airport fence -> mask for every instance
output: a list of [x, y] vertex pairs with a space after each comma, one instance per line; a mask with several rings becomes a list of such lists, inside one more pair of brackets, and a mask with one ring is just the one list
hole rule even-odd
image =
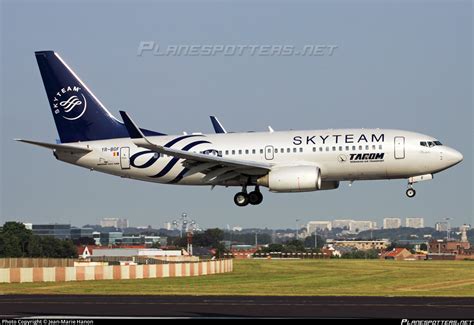
[[0, 258], [0, 268], [18, 268], [41, 267], [69, 267], [74, 266], [75, 259], [57, 258]]
[[135, 256], [92, 256], [85, 259], [94, 262], [98, 262], [107, 263], [110, 265], [119, 265], [125, 262], [131, 262], [142, 265], [153, 264], [164, 264], [177, 263], [198, 262], [200, 261], [199, 257], [189, 256], [165, 257], [157, 257]]
[[297, 259], [324, 259], [331, 258], [330, 254], [326, 252], [316, 252], [302, 253], [300, 252], [296, 253], [273, 252], [265, 253], [255, 252], [257, 253], [237, 252], [231, 253], [225, 253], [224, 256], [231, 258], [264, 258]]
[[181, 263], [137, 265], [105, 265], [83, 266], [61, 267], [40, 267], [0, 268], [0, 283], [50, 282], [80, 281], [91, 280], [118, 280], [179, 277], [201, 276], [215, 274], [225, 273], [233, 271], [233, 259], [223, 259], [221, 260]]

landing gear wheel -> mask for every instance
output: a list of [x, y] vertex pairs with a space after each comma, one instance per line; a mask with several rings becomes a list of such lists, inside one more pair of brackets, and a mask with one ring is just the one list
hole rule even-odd
[[242, 207], [248, 205], [249, 201], [249, 195], [245, 192], [238, 192], [234, 197], [234, 203], [238, 206]]
[[408, 190], [407, 188], [406, 194], [409, 198], [413, 198], [416, 194], [416, 192], [413, 188], [409, 188]]
[[253, 205], [257, 205], [263, 202], [263, 196], [261, 192], [259, 191], [253, 191], [248, 194], [249, 198], [249, 203]]

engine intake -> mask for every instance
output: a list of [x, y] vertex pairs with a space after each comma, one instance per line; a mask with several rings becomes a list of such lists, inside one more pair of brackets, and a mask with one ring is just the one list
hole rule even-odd
[[266, 175], [257, 180], [257, 184], [267, 187], [273, 192], [303, 192], [320, 190], [322, 185], [320, 168], [315, 166], [288, 166], [286, 167], [281, 167], [273, 169]]

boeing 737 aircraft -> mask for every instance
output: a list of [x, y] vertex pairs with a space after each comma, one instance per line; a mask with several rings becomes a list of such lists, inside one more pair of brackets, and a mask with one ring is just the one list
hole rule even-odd
[[[391, 179], [408, 179], [407, 197], [415, 197], [414, 183], [432, 179], [433, 175], [461, 162], [463, 158], [461, 153], [443, 144], [431, 136], [407, 131], [383, 129], [341, 129], [298, 131], [273, 131], [270, 127], [270, 132], [227, 133], [218, 123], [214, 123], [218, 130], [217, 134], [187, 134], [174, 136], [139, 128], [125, 112], [120, 112], [123, 122], [116, 119], [56, 52], [50, 51], [40, 51], [35, 54], [60, 139], [57, 144], [18, 139], [16, 140], [52, 149], [56, 159], [75, 165], [121, 177], [151, 182], [182, 185], [233, 186], [242, 188], [233, 199], [238, 206], [257, 205], [264, 199], [259, 187], [267, 187], [271, 192], [286, 193], [337, 189], [341, 181], [349, 181]], [[254, 187], [253, 191], [248, 192], [247, 187]]]

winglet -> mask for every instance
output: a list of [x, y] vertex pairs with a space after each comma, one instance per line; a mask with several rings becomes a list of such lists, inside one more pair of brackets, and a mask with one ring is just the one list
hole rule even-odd
[[137, 146], [152, 147], [157, 150], [161, 146], [155, 145], [148, 140], [145, 136], [142, 131], [133, 121], [128, 115], [125, 111], [119, 111], [129, 135], [132, 140]]
[[210, 116], [211, 121], [213, 125], [216, 134], [225, 133], [223, 134], [228, 133], [219, 121], [215, 116]]
[[145, 138], [145, 137], [142, 132], [125, 111], [119, 111], [124, 123], [127, 130], [130, 136], [130, 138], [134, 139]]

